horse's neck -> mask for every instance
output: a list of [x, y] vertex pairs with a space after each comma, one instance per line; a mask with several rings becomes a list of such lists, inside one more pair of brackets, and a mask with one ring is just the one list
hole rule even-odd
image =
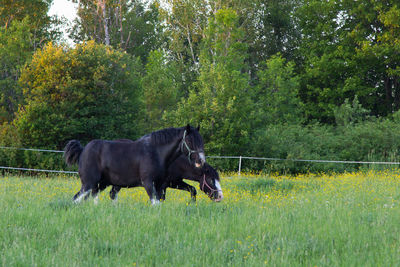
[[177, 159], [181, 152], [180, 151], [180, 147], [179, 147], [181, 140], [181, 138], [178, 138], [172, 142], [168, 143], [169, 144], [160, 145], [158, 150], [161, 158], [164, 162], [164, 166], [168, 166]]
[[185, 166], [181, 169], [181, 173], [185, 178], [186, 179], [199, 182], [202, 176], [202, 169], [196, 168], [195, 168], [189, 164], [191, 163], [185, 163]]

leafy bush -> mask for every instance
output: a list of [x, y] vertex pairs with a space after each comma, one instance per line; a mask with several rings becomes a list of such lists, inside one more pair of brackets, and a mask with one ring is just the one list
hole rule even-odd
[[[0, 146], [7, 147], [20, 146], [20, 140], [16, 129], [11, 124], [5, 123], [0, 126]], [[0, 162], [1, 166], [19, 166], [23, 161], [23, 155], [22, 151], [6, 149], [2, 148], [4, 149], [0, 149]]]
[[127, 54], [93, 42], [88, 42], [71, 48], [49, 44], [41, 51], [37, 51], [33, 57], [32, 61], [22, 72], [20, 82], [23, 89], [25, 104], [19, 109], [15, 123], [23, 145], [32, 147], [51, 148], [61, 149], [69, 139], [79, 139], [85, 142], [97, 138], [133, 138], [138, 137], [138, 127], [134, 124], [137, 119], [135, 115], [140, 108], [139, 96], [141, 92], [140, 77], [141, 66], [138, 60], [134, 59]]
[[274, 171], [294, 173], [303, 172], [324, 172], [333, 171], [337, 172], [352, 171], [361, 168], [387, 168], [394, 165], [373, 165], [330, 163], [302, 162], [290, 161], [294, 159], [335, 160], [340, 161], [383, 161], [400, 162], [400, 124], [393, 120], [386, 119], [384, 120], [371, 120], [337, 127], [318, 124], [314, 124], [306, 126], [281, 124], [268, 126], [265, 130], [260, 130], [254, 134], [253, 142], [250, 144], [251, 152], [247, 155], [285, 159], [287, 161], [263, 161], [249, 160], [243, 161], [242, 169], [261, 170], [270, 172]]
[[[36, 169], [40, 169], [61, 170], [66, 168], [65, 164], [61, 153], [54, 153], [34, 151], [27, 150], [23, 150], [17, 149], [22, 147], [19, 135], [17, 130], [12, 124], [5, 123], [0, 126], [0, 166], [5, 167], [27, 168]], [[10, 169], [3, 169], [3, 171], [10, 172]]]

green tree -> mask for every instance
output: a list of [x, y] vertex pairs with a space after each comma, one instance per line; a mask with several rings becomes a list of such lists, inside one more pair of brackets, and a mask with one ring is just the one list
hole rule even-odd
[[138, 98], [141, 90], [139, 73], [141, 70], [140, 63], [129, 55], [92, 42], [77, 45], [74, 49], [49, 43], [42, 51], [36, 51], [30, 64], [26, 66], [22, 73], [20, 81], [26, 102], [19, 110], [15, 123], [24, 145], [37, 147], [62, 148], [66, 140], [75, 138], [85, 142], [97, 138], [137, 138], [136, 122], [136, 112], [140, 109]]
[[294, 14], [295, 10], [301, 1], [297, 0], [259, 0], [257, 1], [249, 1], [249, 5], [244, 9], [243, 18], [243, 26], [246, 32], [246, 41], [249, 46], [249, 60], [254, 76], [261, 63], [278, 53], [284, 58], [291, 60], [295, 59], [295, 52], [298, 46], [298, 42], [300, 38], [300, 33], [296, 24], [296, 20]]
[[360, 103], [365, 109], [370, 110], [373, 115], [380, 116], [385, 116], [400, 108], [400, 89], [398, 80], [399, 56], [399, 8], [394, 0], [374, 1], [370, 0], [360, 2], [349, 0], [342, 1], [334, 0], [325, 1], [307, 0], [296, 12], [299, 27], [303, 36], [299, 44], [298, 57], [302, 59], [300, 72], [302, 73], [300, 96], [306, 104], [306, 111], [308, 118], [330, 123], [334, 123], [334, 110], [347, 99], [353, 99], [357, 95]]
[[172, 61], [175, 62], [175, 67], [181, 72], [183, 84], [181, 94], [187, 96], [190, 87], [198, 77], [199, 71], [199, 65], [200, 45], [204, 37], [205, 28], [206, 30], [209, 13], [207, 6], [207, 1], [203, 0], [168, 0], [165, 5], [159, 5], [161, 23], [165, 24], [164, 35], [167, 41], [166, 46]]
[[156, 5], [152, 3], [147, 9], [143, 1], [137, 0], [83, 0], [74, 2], [79, 2], [77, 14], [78, 16], [72, 28], [70, 37], [76, 42], [94, 40], [99, 43], [113, 46], [115, 48], [122, 49], [127, 52], [136, 57], [140, 57], [144, 63], [147, 58], [149, 53], [159, 47], [161, 40], [161, 26], [158, 22], [158, 9]]
[[52, 4], [53, 0], [20, 0], [16, 1], [4, 0], [0, 0], [0, 26], [5, 32], [12, 26], [14, 22], [20, 22], [25, 20], [28, 23], [24, 23], [26, 27], [31, 33], [29, 40], [31, 50], [33, 51], [42, 46], [48, 41], [57, 40], [61, 37], [61, 32], [59, 28], [61, 20], [55, 16], [49, 16], [48, 12]]
[[356, 45], [353, 59], [354, 75], [345, 82], [345, 89], [354, 91], [358, 88], [364, 88], [364, 94], [359, 96], [360, 102], [376, 116], [384, 116], [389, 115], [400, 109], [400, 2], [392, 0], [387, 0], [383, 1], [365, 1], [362, 5], [354, 7], [350, 1], [346, 1], [355, 17], [354, 22], [354, 27], [351, 32], [350, 37]]
[[11, 25], [13, 21], [21, 21], [28, 16], [31, 18], [31, 22], [35, 23], [30, 27], [39, 29], [50, 22], [50, 18], [47, 14], [53, 0], [24, 0], [14, 1], [4, 0], [0, 0], [0, 26], [7, 29]]
[[234, 1], [228, 0], [214, 0], [210, 1], [204, 0], [169, 0], [163, 1], [164, 5], [160, 5], [160, 11], [162, 22], [165, 26], [165, 36], [168, 40], [167, 45], [170, 55], [176, 64], [182, 74], [184, 83], [182, 88], [184, 96], [188, 94], [189, 89], [198, 78], [200, 70], [200, 56], [202, 52], [202, 44], [206, 37], [209, 24], [209, 20], [214, 18], [216, 13], [221, 9], [229, 8], [235, 11], [237, 15], [237, 26], [247, 33], [243, 35], [242, 42], [252, 43], [255, 31], [251, 34], [248, 34], [249, 24], [253, 23], [252, 17], [256, 6], [253, 1], [239, 0]]
[[302, 109], [303, 107], [298, 95], [299, 85], [299, 77], [294, 74], [294, 62], [286, 62], [286, 60], [279, 55], [277, 55], [266, 61], [263, 69], [258, 72], [259, 83], [256, 90], [255, 99], [256, 106], [255, 111], [256, 112], [255, 119], [259, 128], [265, 128], [267, 124], [283, 123], [296, 124], [304, 121]]
[[0, 28], [0, 89], [1, 87], [0, 96], [0, 123], [12, 120], [15, 112], [17, 111], [18, 105], [22, 99], [22, 93], [16, 82], [20, 76], [20, 70], [33, 53], [31, 45], [29, 41], [32, 37], [32, 35], [28, 26], [29, 21], [26, 19], [20, 22], [16, 21], [12, 22], [7, 29], [4, 27]]
[[360, 104], [358, 100], [358, 97], [356, 96], [351, 104], [347, 98], [343, 104], [334, 110], [335, 120], [337, 125], [340, 126], [347, 126], [352, 124], [357, 123], [363, 122], [366, 118], [369, 111], [363, 108]]
[[244, 32], [238, 28], [238, 17], [235, 11], [231, 9], [222, 9], [216, 12], [215, 17], [210, 19], [200, 57], [200, 75], [190, 91], [189, 96], [180, 103], [175, 115], [175, 124], [182, 124], [182, 120], [201, 125], [201, 131], [204, 135], [206, 142], [206, 148], [208, 152], [221, 154], [240, 153], [240, 149], [245, 149], [245, 145], [248, 141], [251, 120], [250, 116], [252, 105], [249, 87], [249, 78], [245, 71], [247, 67], [245, 63], [247, 46], [242, 42]]
[[210, 8], [208, 5], [215, 1], [195, 0], [168, 0], [166, 6], [160, 6], [160, 11], [163, 20], [166, 24], [165, 32], [169, 39], [169, 49], [172, 53], [173, 57], [178, 61], [189, 66], [197, 66], [199, 62], [200, 49], [200, 45], [205, 35], [205, 31], [210, 15]]
[[159, 50], [151, 51], [146, 68], [146, 73], [142, 80], [143, 92], [143, 99], [145, 108], [144, 117], [144, 126], [145, 132], [153, 131], [168, 126], [164, 116], [175, 109], [180, 96], [179, 91], [181, 84], [179, 73], [176, 73], [177, 68], [175, 68], [174, 63], [169, 61], [163, 52]]
[[299, 20], [299, 26], [302, 32], [302, 38], [299, 49], [299, 58], [303, 58], [303, 63], [301, 61], [302, 75], [300, 95], [306, 106], [305, 112], [309, 119], [317, 119], [324, 122], [333, 122], [333, 109], [338, 105], [343, 103], [345, 98], [351, 98], [352, 92], [344, 92], [344, 82], [346, 78], [350, 76], [351, 68], [346, 60], [354, 51], [354, 43], [343, 44], [348, 33], [348, 29], [344, 27], [338, 17], [340, 9], [336, 0], [322, 1], [310, 0], [306, 0], [302, 6], [298, 9], [296, 14]]
[[36, 0], [23, 0], [19, 1], [0, 1], [0, 99], [0, 123], [9, 122], [14, 118], [14, 114], [17, 110], [18, 105], [22, 100], [22, 93], [17, 84], [20, 74], [20, 70], [27, 60], [28, 62], [32, 55], [37, 48], [42, 46], [50, 40], [57, 40], [60, 36], [60, 32], [57, 27], [59, 22], [56, 18], [47, 16], [48, 10], [52, 1]]

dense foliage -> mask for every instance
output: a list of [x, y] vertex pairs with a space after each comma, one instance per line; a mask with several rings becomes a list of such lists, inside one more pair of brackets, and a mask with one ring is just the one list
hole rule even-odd
[[135, 129], [135, 115], [139, 109], [137, 96], [140, 92], [139, 79], [140, 63], [129, 55], [92, 42], [88, 42], [71, 49], [60, 46], [55, 46], [51, 43], [35, 54], [30, 64], [23, 70], [20, 82], [23, 89], [24, 104], [20, 109], [14, 122], [24, 145], [38, 147], [43, 146], [47, 147], [60, 148], [70, 139], [75, 138], [87, 142], [96, 138], [108, 139], [134, 136], [139, 131]]
[[[77, 17], [70, 29], [70, 37], [77, 43], [72, 47], [60, 43], [58, 27], [61, 20], [47, 16], [52, 0], [0, 1], [0, 145], [61, 149], [69, 138], [81, 139], [83, 143], [95, 138], [137, 138], [153, 130], [190, 123], [200, 125], [208, 155], [251, 155], [289, 159], [382, 160], [398, 161], [400, 157], [400, 145], [398, 138], [400, 99], [400, 7], [395, 0], [374, 1], [334, 0], [323, 1], [313, 0], [256, 1], [172, 0], [146, 2], [139, 0], [92, 0], [78, 1]], [[306, 164], [288, 162], [243, 162], [246, 168], [297, 172], [298, 171], [359, 168], [355, 165]], [[21, 152], [0, 151], [2, 164], [58, 166], [60, 160]], [[214, 161], [218, 168], [232, 169], [237, 163], [226, 161]]]

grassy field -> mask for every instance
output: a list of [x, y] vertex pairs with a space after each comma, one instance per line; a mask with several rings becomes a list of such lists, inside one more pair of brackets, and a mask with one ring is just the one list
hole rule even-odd
[[150, 206], [143, 188], [121, 190], [118, 204], [113, 204], [108, 197], [108, 191], [102, 193], [98, 206], [91, 201], [76, 205], [70, 200], [80, 187], [79, 179], [72, 177], [40, 178], [6, 176], [0, 177], [0, 266], [235, 266], [399, 266], [400, 259], [400, 172], [368, 172], [360, 173], [329, 175], [273, 176], [269, 175], [257, 176], [248, 175], [228, 177], [223, 175], [222, 184], [225, 199], [220, 203], [211, 202], [202, 192], [198, 192], [199, 197], [197, 203], [190, 202], [190, 193], [173, 190], [167, 191], [167, 201], [157, 206]]

